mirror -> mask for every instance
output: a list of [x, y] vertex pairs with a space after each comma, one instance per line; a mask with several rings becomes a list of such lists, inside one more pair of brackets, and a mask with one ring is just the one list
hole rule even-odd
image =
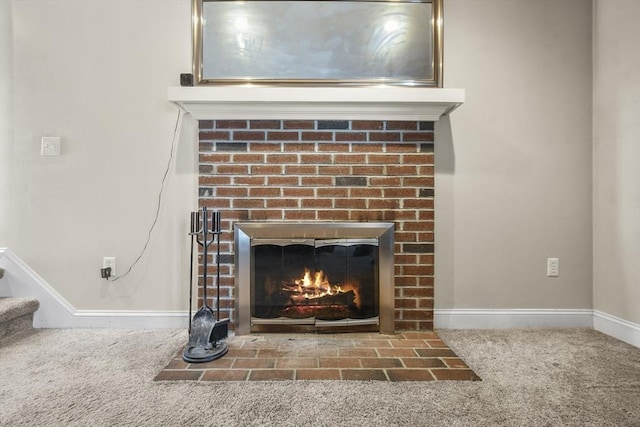
[[211, 0], [194, 0], [193, 48], [195, 84], [266, 83], [319, 84], [385, 84], [442, 87], [442, 31], [441, 0], [395, 1], [300, 0], [288, 1], [251, 0], [243, 1]]

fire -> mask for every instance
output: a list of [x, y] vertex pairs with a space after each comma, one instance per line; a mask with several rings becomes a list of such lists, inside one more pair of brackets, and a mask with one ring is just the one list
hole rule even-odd
[[347, 293], [353, 291], [355, 296], [354, 303], [360, 308], [360, 302], [358, 286], [354, 284], [332, 285], [322, 270], [317, 271], [313, 273], [306, 267], [302, 278], [294, 280], [296, 295], [292, 297], [297, 303], [305, 302], [310, 300]]
[[310, 269], [306, 269], [302, 279], [293, 280], [298, 287], [298, 292], [303, 293], [306, 298], [312, 298], [336, 294], [338, 293], [339, 286], [337, 286], [338, 289], [334, 292], [328, 280], [324, 275], [323, 271], [316, 271], [312, 280]]

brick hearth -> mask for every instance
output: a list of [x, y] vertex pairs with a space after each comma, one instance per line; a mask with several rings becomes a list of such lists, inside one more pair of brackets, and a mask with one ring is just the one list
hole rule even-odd
[[224, 357], [208, 363], [188, 364], [181, 359], [182, 348], [155, 378], [156, 381], [179, 380], [202, 381], [252, 381], [275, 380], [348, 380], [379, 381], [418, 381], [451, 380], [476, 381], [481, 379], [440, 338], [434, 331], [426, 332], [407, 332], [391, 336], [378, 334], [280, 334], [234, 336], [228, 339], [229, 351]]
[[[240, 221], [389, 221], [395, 223], [395, 330], [433, 330], [434, 258], [434, 182], [433, 123], [412, 121], [240, 120], [200, 120], [199, 177], [200, 205], [222, 211], [224, 232], [221, 237], [221, 314], [234, 320], [234, 249], [233, 222]], [[212, 279], [215, 275], [215, 266], [208, 271]]]

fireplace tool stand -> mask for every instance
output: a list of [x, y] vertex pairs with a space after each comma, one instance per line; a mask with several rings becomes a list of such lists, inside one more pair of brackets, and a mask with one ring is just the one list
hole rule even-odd
[[[228, 335], [228, 329], [229, 319], [220, 319], [220, 249], [221, 219], [219, 211], [209, 211], [204, 206], [201, 211], [191, 212], [191, 253], [189, 313], [189, 341], [183, 353], [183, 360], [189, 363], [200, 363], [212, 361], [222, 357], [228, 352], [228, 346], [224, 340]], [[203, 305], [191, 319], [191, 307], [193, 291], [193, 264], [194, 240], [202, 248], [203, 256]], [[217, 272], [217, 292], [216, 315], [207, 302], [208, 258], [209, 247], [215, 240], [217, 244], [217, 254], [216, 258]]]

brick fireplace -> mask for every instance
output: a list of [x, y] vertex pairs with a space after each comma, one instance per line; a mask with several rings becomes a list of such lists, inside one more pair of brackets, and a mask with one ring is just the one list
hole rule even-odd
[[[199, 120], [199, 205], [222, 211], [222, 225], [220, 267], [221, 284], [220, 304], [222, 317], [237, 318], [236, 305], [234, 242], [233, 225], [238, 222], [317, 222], [321, 221], [362, 222], [390, 222], [395, 224], [394, 249], [393, 321], [395, 330], [429, 330], [433, 328], [434, 265], [434, 146], [433, 122], [414, 120], [326, 120], [303, 119], [212, 120]], [[211, 267], [209, 278], [215, 276], [215, 267]], [[208, 265], [216, 265], [211, 258]]]

